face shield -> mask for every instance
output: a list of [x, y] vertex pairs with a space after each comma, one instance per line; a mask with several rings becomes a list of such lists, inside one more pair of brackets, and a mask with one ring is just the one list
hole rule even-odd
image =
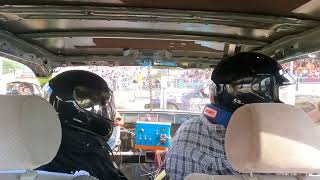
[[279, 87], [279, 99], [286, 104], [296, 105], [295, 104], [296, 88], [296, 84], [295, 80], [288, 72], [281, 70], [279, 72], [279, 79], [282, 83]]
[[292, 85], [296, 83], [295, 79], [291, 74], [286, 71], [283, 70], [279, 70], [278, 75], [279, 76], [276, 76], [278, 83], [279, 81], [279, 86], [281, 86]]
[[238, 103], [243, 104], [253, 103], [270, 102], [274, 101], [277, 97], [277, 92], [275, 92], [274, 88], [275, 80], [273, 76], [267, 75], [258, 75], [255, 77], [251, 77], [243, 78], [239, 80], [232, 83], [231, 86], [231, 91], [229, 93], [233, 94], [233, 95], [238, 101]]
[[295, 91], [294, 86], [295, 82], [291, 75], [284, 71], [280, 70], [278, 76], [267, 74], [259, 74], [253, 77], [245, 77], [226, 85], [219, 85], [223, 88], [219, 88], [224, 96], [224, 101], [228, 101], [229, 103], [228, 105], [235, 109], [245, 104], [254, 103], [268, 103], [272, 102], [276, 103], [283, 102], [290, 104], [294, 104], [295, 96]]
[[276, 82], [275, 77], [267, 74], [261, 74], [254, 77], [245, 77], [233, 82], [230, 84], [220, 84], [219, 88], [217, 88], [217, 96], [218, 104], [222, 105], [223, 107], [233, 111], [245, 104], [256, 103], [261, 103], [280, 102], [278, 98], [278, 89], [276, 85], [275, 87]]
[[114, 98], [113, 94], [111, 90], [106, 92], [92, 89], [85, 87], [84, 87], [79, 86], [74, 88], [73, 93], [73, 97], [77, 106], [81, 109], [87, 112], [90, 112], [98, 116], [105, 118], [109, 120], [114, 121], [116, 112], [115, 111], [115, 107]]

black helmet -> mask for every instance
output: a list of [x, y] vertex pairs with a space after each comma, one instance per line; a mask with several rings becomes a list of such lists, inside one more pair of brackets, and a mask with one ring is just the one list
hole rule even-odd
[[112, 127], [115, 117], [115, 106], [112, 92], [105, 81], [99, 76], [91, 72], [79, 70], [74, 70], [61, 73], [49, 81], [49, 85], [51, 93], [49, 101], [55, 108], [59, 114], [60, 119], [63, 125], [75, 128], [91, 133], [94, 133], [109, 138], [112, 132]]
[[233, 111], [244, 104], [252, 103], [273, 102], [281, 102], [279, 99], [279, 86], [293, 84], [295, 81], [289, 74], [284, 71], [279, 63], [266, 55], [250, 52], [243, 52], [223, 60], [216, 66], [210, 79], [216, 84], [217, 90], [215, 97], [215, 103]]

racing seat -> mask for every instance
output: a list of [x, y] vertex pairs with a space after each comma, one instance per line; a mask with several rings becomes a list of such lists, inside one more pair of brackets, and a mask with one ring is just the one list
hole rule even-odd
[[272, 179], [283, 180], [320, 179], [320, 176], [309, 176], [309, 174], [315, 174], [320, 173], [320, 128], [317, 124], [313, 123], [303, 111], [294, 106], [283, 104], [250, 104], [242, 107], [235, 111], [228, 126], [226, 135], [225, 148], [227, 157], [233, 168], [242, 174], [233, 176], [213, 176], [202, 174], [190, 174], [184, 179], [189, 180], [247, 180], [252, 179], [257, 180]]
[[34, 171], [33, 169], [48, 163], [54, 158], [58, 151], [61, 141], [62, 132], [60, 122], [57, 114], [52, 106], [45, 100], [37, 96], [8, 96], [0, 95], [0, 122], [1, 126], [0, 135], [0, 179], [6, 179], [35, 180], [48, 180], [55, 179], [59, 180], [80, 179], [97, 179], [89, 176], [76, 176], [71, 174], [57, 173], [53, 173], [41, 171]]

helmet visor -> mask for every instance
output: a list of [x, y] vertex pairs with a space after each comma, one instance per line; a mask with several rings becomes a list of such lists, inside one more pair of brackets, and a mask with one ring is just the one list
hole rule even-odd
[[291, 74], [286, 71], [282, 70], [279, 70], [279, 74], [276, 78], [279, 84], [279, 86], [287, 85], [291, 85], [296, 83], [295, 79], [294, 78]]
[[91, 112], [99, 116], [101, 116], [113, 121], [114, 121], [115, 115], [115, 108], [114, 97], [112, 91], [103, 91], [91, 89], [84, 87], [79, 86], [74, 88], [73, 92], [73, 96], [76, 103], [81, 109]]
[[233, 83], [232, 85], [235, 97], [241, 97], [245, 95], [245, 97], [241, 98], [244, 104], [250, 103], [254, 103], [265, 102], [274, 101], [275, 99], [274, 85], [275, 81], [273, 77], [269, 75], [259, 75], [255, 77], [250, 77], [241, 79]]

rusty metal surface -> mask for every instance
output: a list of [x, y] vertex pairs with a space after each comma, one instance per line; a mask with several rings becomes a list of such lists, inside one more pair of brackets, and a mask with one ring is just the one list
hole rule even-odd
[[[50, 71], [48, 67], [40, 62], [47, 62], [51, 68], [64, 65], [140, 65], [144, 64], [157, 65], [164, 65], [172, 61], [171, 65], [189, 68], [195, 67], [199, 68], [213, 66], [224, 56], [228, 56], [239, 51], [259, 51], [280, 58], [286, 58], [295, 54], [308, 52], [320, 46], [314, 35], [305, 35], [304, 32], [309, 32], [315, 34], [320, 23], [317, 19], [302, 15], [305, 8], [298, 8], [308, 1], [304, 0], [284, 0], [277, 1], [277, 6], [271, 6], [270, 2], [259, 3], [248, 0], [232, 3], [228, 0], [212, 5], [216, 1], [190, 1], [182, 3], [177, 1], [159, 1], [151, 3], [140, 0], [124, 2], [120, 7], [94, 6], [94, 1], [81, 1], [86, 5], [79, 3], [75, 6], [68, 6], [76, 1], [59, 1], [55, 4], [51, 1], [42, 1], [38, 3], [29, 0], [29, 5], [5, 5], [0, 7], [0, 29], [10, 32], [15, 40], [23, 42], [34, 49], [28, 49], [25, 53], [37, 54], [36, 49], [40, 49], [47, 54], [46, 58], [42, 56], [35, 60], [29, 59], [35, 64], [40, 65]], [[158, 51], [167, 51], [171, 57], [158, 56]], [[137, 53], [133, 56], [125, 56], [127, 50]], [[306, 40], [297, 39], [296, 35], [303, 35]], [[110, 1], [96, 1], [96, 3], [106, 3], [110, 5]], [[295, 10], [301, 14], [291, 14]], [[46, 2], [52, 5], [39, 5]], [[288, 41], [288, 38], [295, 38], [296, 40]], [[18, 3], [13, 0], [11, 4]], [[146, 6], [151, 8], [141, 8]], [[0, 47], [0, 52], [4, 51]]]
[[239, 12], [252, 13], [277, 14], [288, 15], [293, 10], [309, 1], [310, 0], [222, 0], [190, 0], [186, 1], [182, 0], [159, 0], [155, 1], [145, 0], [40, 0], [8, 0], [3, 4], [15, 4], [48, 5], [46, 4], [55, 5], [66, 5], [81, 6], [85, 5], [90, 6], [110, 6], [150, 8], [154, 8], [192, 10], [217, 11]]

